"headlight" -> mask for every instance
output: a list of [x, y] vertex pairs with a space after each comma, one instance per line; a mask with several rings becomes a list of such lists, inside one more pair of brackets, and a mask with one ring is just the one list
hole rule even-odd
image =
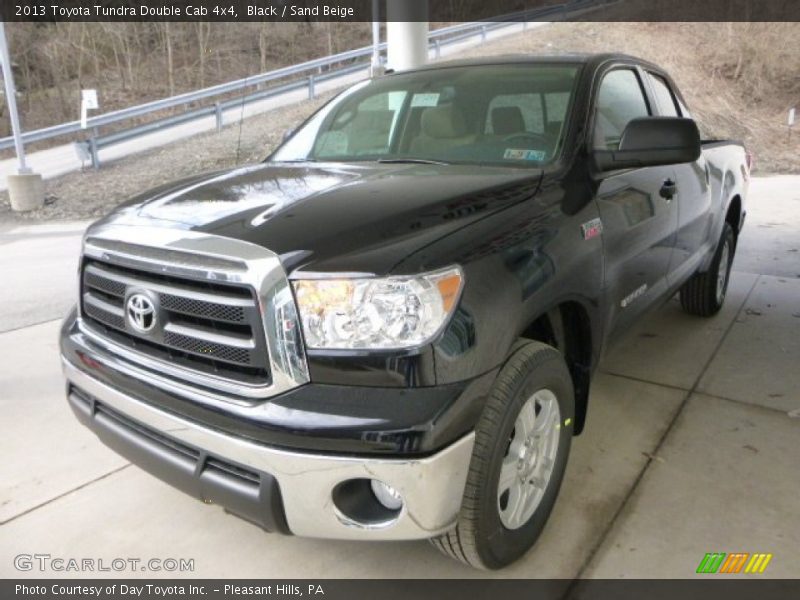
[[298, 280], [293, 282], [307, 347], [321, 349], [402, 349], [422, 345], [433, 339], [441, 330], [454, 310], [464, 282], [460, 267], [446, 269], [417, 276], [402, 276], [382, 278], [337, 278], [313, 280]]

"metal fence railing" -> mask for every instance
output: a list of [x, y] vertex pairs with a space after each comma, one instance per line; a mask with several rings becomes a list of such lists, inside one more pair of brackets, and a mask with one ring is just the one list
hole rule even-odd
[[[79, 120], [22, 133], [22, 141], [27, 144], [82, 133], [84, 139], [78, 143], [78, 151], [86, 156], [96, 169], [100, 165], [99, 148], [133, 139], [161, 129], [214, 115], [218, 130], [223, 124], [223, 115], [226, 110], [294, 90], [307, 88], [309, 98], [315, 97], [317, 83], [368, 68], [373, 49], [369, 46], [312, 60], [241, 79], [114, 111], [88, 118], [85, 130]], [[555, 20], [595, 5], [608, 3], [609, 0], [569, 0], [564, 3], [502, 16], [494, 20], [466, 23], [438, 29], [429, 33], [429, 50], [438, 58], [443, 47], [480, 35], [484, 42], [490, 31], [517, 22]], [[102, 128], [149, 116], [157, 116], [152, 121], [104, 134]], [[10, 137], [0, 138], [0, 150], [12, 148], [15, 141]], [[185, 110], [175, 115], [158, 118], [158, 114], [175, 108]], [[386, 43], [379, 45], [382, 53], [386, 51]], [[231, 98], [232, 92], [240, 95]]]

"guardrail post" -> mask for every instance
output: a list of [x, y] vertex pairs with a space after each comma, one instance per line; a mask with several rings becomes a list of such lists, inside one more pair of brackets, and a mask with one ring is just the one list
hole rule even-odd
[[441, 42], [438, 38], [434, 40], [435, 52], [435, 58], [437, 59], [441, 58]]
[[89, 140], [89, 151], [92, 165], [95, 170], [99, 170], [100, 166], [100, 161], [98, 151], [97, 140], [96, 136], [98, 132], [95, 130]]
[[308, 88], [308, 95], [309, 99], [314, 99], [315, 97], [315, 78], [313, 74], [309, 75]]
[[481, 25], [481, 38], [482, 42], [486, 42], [487, 38], [487, 28], [484, 24], [482, 27]]
[[220, 102], [216, 102], [214, 106], [215, 110], [216, 126], [217, 132], [221, 131], [223, 124], [223, 116]]

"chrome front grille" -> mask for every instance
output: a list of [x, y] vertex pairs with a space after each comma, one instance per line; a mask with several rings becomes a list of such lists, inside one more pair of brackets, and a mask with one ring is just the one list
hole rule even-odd
[[[142, 226], [101, 225], [90, 228], [84, 240], [80, 282], [80, 329], [99, 350], [94, 358], [103, 365], [190, 399], [210, 403], [246, 402], [271, 397], [309, 382], [309, 378], [296, 307], [286, 274], [277, 255], [260, 246], [230, 238], [176, 229]], [[137, 316], [143, 296], [152, 321], [143, 322]]]
[[198, 339], [195, 332], [187, 329], [189, 335], [185, 335], [171, 331], [166, 331], [164, 335], [164, 341], [167, 346], [184, 350], [191, 353], [209, 356], [224, 361], [241, 364], [249, 364], [252, 360], [253, 353], [248, 347], [240, 348], [231, 345], [226, 339], [224, 343], [211, 342], [206, 339]]
[[163, 308], [180, 313], [200, 317], [205, 317], [210, 319], [232, 323], [239, 323], [245, 321], [245, 312], [244, 307], [192, 299], [171, 294], [160, 294], [160, 303]]
[[[139, 269], [134, 269], [87, 258], [83, 265], [82, 296], [83, 311], [86, 318], [105, 329], [104, 333], [113, 336], [114, 340], [142, 352], [180, 364], [253, 383], [269, 383], [269, 363], [258, 304], [253, 291], [241, 286], [223, 285], [174, 277]], [[151, 332], [143, 333], [135, 329], [126, 315], [126, 303], [133, 293], [145, 293], [152, 298], [156, 313], [156, 325]]]
[[121, 313], [121, 310], [114, 306], [97, 300], [90, 294], [84, 294], [83, 309], [83, 313], [90, 318], [116, 329], [124, 331], [125, 327], [124, 318]]

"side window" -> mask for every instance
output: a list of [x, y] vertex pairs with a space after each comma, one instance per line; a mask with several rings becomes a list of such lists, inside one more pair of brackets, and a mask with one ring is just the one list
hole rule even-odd
[[649, 116], [650, 112], [637, 74], [632, 69], [617, 69], [606, 74], [601, 82], [596, 102], [594, 141], [595, 148], [613, 150], [618, 149], [620, 140], [623, 132], [628, 123], [635, 118]]
[[495, 96], [489, 104], [485, 125], [484, 133], [505, 136], [523, 132], [544, 133], [544, 118], [541, 94], [528, 93], [530, 94], [512, 94]]
[[675, 98], [666, 81], [662, 77], [648, 72], [648, 77], [652, 86], [660, 112], [663, 116], [676, 117], [681, 115], [677, 105]]

